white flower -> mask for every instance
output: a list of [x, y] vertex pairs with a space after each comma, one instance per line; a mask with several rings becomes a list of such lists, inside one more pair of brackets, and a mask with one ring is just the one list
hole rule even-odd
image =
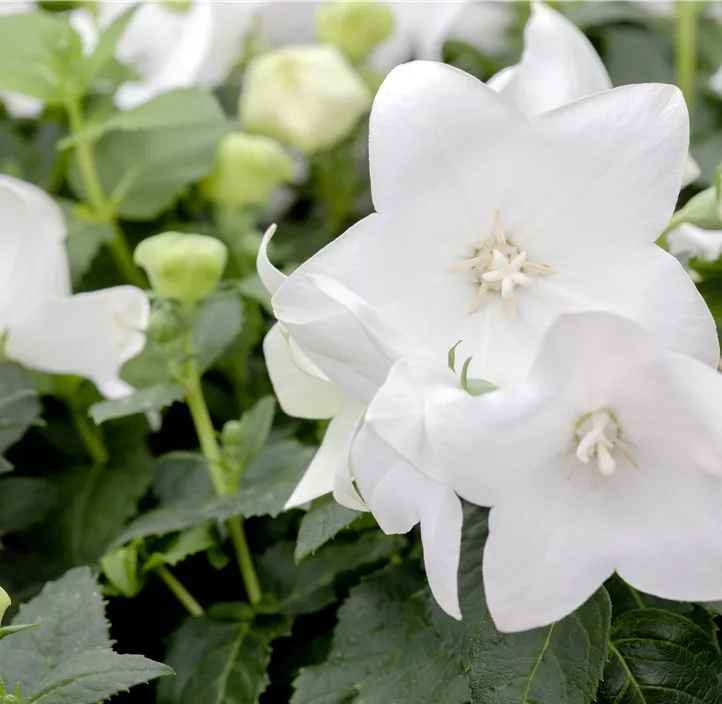
[[[473, 397], [444, 381], [415, 372], [402, 362], [394, 369], [385, 388], [369, 410], [370, 425], [415, 465], [439, 473], [462, 497], [480, 505], [492, 506], [483, 566], [487, 602], [498, 629], [516, 631], [550, 624], [575, 610], [615, 571], [634, 588], [663, 598], [686, 601], [711, 601], [722, 597], [722, 521], [719, 510], [722, 493], [722, 379], [715, 370], [691, 358], [665, 350], [660, 340], [626, 318], [599, 311], [565, 315], [552, 325], [525, 380], [489, 394]], [[417, 409], [419, 397], [426, 398], [422, 416], [413, 431], [392, 421], [405, 411]]]
[[670, 253], [676, 256], [685, 256], [689, 258], [696, 258], [704, 262], [715, 262], [722, 253], [722, 231], [705, 230], [689, 223], [685, 223], [668, 233], [667, 237]]
[[283, 48], [259, 56], [250, 63], [246, 71], [239, 106], [239, 117], [245, 130], [267, 135], [307, 153], [333, 147], [348, 136], [361, 117], [370, 109], [372, 95], [364, 81], [338, 49], [332, 46], [309, 45]]
[[[277, 322], [265, 337], [263, 347], [269, 374], [280, 405], [284, 412], [293, 417], [313, 419], [331, 419], [322, 443], [302, 479], [285, 505], [287, 509], [297, 507], [332, 491], [339, 502], [350, 508], [367, 510], [351, 483], [349, 463], [349, 450], [365, 410], [364, 406], [331, 382], [305, 355]], [[283, 284], [287, 277], [272, 265], [267, 255], [267, 246], [275, 231], [274, 225], [265, 232], [258, 255], [257, 267], [260, 278], [270, 294], [274, 294]]]
[[[487, 53], [497, 53], [505, 48], [507, 41], [506, 35], [513, 19], [509, 8], [500, 3], [472, 2], [465, 0], [416, 1], [384, 2], [395, 13], [394, 33], [372, 53], [368, 63], [378, 70], [387, 72], [395, 66], [414, 58], [441, 60], [443, 43], [448, 39], [457, 39], [468, 43]], [[313, 43], [316, 39], [315, 26], [317, 9], [326, 2], [296, 0], [295, 2], [264, 2], [261, 11], [261, 38], [272, 46]]]
[[704, 303], [677, 260], [654, 244], [673, 212], [687, 149], [688, 117], [680, 91], [670, 85], [629, 86], [593, 95], [531, 119], [488, 87], [462, 72], [439, 64], [415, 62], [394, 69], [381, 88], [371, 111], [370, 160], [372, 194], [377, 213], [365, 218], [295, 271], [272, 298], [278, 320], [326, 376], [355, 397], [368, 403], [388, 372], [388, 361], [368, 342], [356, 319], [313, 284], [316, 273], [333, 277], [366, 302], [393, 327], [440, 358], [460, 339], [459, 357], [473, 356], [470, 373], [501, 385], [524, 374], [545, 329], [560, 313], [591, 308], [622, 312], [655, 332], [670, 347], [716, 365], [718, 353], [714, 323]]
[[213, 88], [221, 84], [241, 56], [245, 36], [249, 32], [257, 5], [255, 2], [209, 2], [197, 0], [187, 9], [170, 7], [167, 3], [120, 0], [115, 2], [98, 2], [99, 28], [88, 10], [78, 10], [71, 13], [71, 22], [83, 39], [86, 47], [93, 47], [99, 39], [99, 32], [130, 7], [140, 4], [116, 47], [116, 57], [139, 74], [139, 80], [123, 84], [115, 95], [116, 106], [123, 110], [131, 109], [163, 92], [193, 86]]
[[148, 320], [149, 305], [146, 295], [133, 286], [120, 286], [95, 292], [72, 295], [67, 257], [63, 243], [67, 233], [61, 211], [49, 196], [33, 185], [5, 176], [0, 176], [0, 212], [3, 218], [0, 233], [0, 283], [0, 329], [6, 335], [5, 350], [9, 357], [29, 367], [50, 373], [79, 375], [92, 380], [106, 397], [113, 398], [128, 394], [132, 389], [118, 376], [122, 364], [139, 353], [146, 342], [143, 332]]
[[[20, 93], [8, 91], [0, 91], [0, 97], [5, 105], [7, 112], [11, 117], [18, 118], [28, 118], [32, 119], [38, 117], [43, 109], [43, 103], [38, 99], [31, 96], [27, 96]], [[36, 6], [35, 0], [5, 0], [0, 3], [0, 17], [5, 15], [22, 14], [32, 12]]]
[[[541, 2], [533, 2], [531, 16], [525, 27], [523, 55], [519, 63], [504, 69], [490, 79], [488, 84], [531, 116], [552, 110], [589, 95], [610, 89], [612, 85], [611, 79], [600, 58], [584, 33], [562, 15]], [[692, 157], [688, 156], [681, 185], [685, 186], [694, 181], [700, 176], [700, 169]]]

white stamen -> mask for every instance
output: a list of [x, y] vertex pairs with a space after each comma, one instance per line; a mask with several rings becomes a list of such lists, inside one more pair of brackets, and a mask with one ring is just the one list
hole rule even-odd
[[578, 443], [576, 451], [577, 458], [586, 464], [596, 456], [598, 472], [603, 476], [610, 476], [614, 474], [617, 464], [612, 452], [617, 450], [636, 468], [637, 464], [630, 452], [627, 443], [621, 439], [621, 430], [618, 423], [609, 411], [601, 410], [584, 417], [578, 425], [576, 438]]

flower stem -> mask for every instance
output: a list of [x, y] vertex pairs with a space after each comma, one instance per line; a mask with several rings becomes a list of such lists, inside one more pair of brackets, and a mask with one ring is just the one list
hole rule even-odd
[[685, 98], [691, 119], [694, 112], [695, 104], [697, 59], [696, 46], [697, 25], [699, 8], [699, 3], [695, 0], [679, 0], [675, 3], [676, 11], [675, 56], [676, 80]]
[[91, 425], [86, 415], [74, 405], [71, 402], [70, 407], [72, 421], [80, 439], [85, 449], [95, 465], [101, 466], [107, 463], [109, 459], [109, 454], [99, 429], [97, 426]]
[[[188, 391], [186, 400], [196, 429], [202, 453], [205, 459], [209, 474], [216, 492], [220, 496], [226, 495], [232, 492], [226, 479], [223, 460], [217, 438], [202, 390], [200, 375], [193, 348], [192, 333], [187, 331], [184, 338], [183, 349], [185, 360], [184, 381]], [[255, 606], [262, 600], [262, 593], [240, 517], [232, 517], [225, 522], [235, 548], [238, 563], [250, 603]]]
[[88, 202], [98, 217], [109, 224], [114, 232], [114, 237], [108, 244], [109, 250], [120, 272], [127, 281], [142, 288], [146, 287], [146, 280], [133, 262], [131, 251], [117, 221], [113, 205], [104, 192], [97, 169], [91, 141], [82, 136], [86, 126], [84, 121], [80, 98], [70, 89], [66, 96], [65, 106], [69, 121], [71, 133], [75, 139], [74, 147], [81, 176], [87, 195]]
[[205, 612], [203, 608], [171, 571], [164, 565], [160, 565], [153, 569], [193, 617], [203, 616]]

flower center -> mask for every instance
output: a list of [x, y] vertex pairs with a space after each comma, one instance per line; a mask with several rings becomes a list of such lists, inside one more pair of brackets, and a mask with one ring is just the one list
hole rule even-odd
[[527, 261], [527, 252], [519, 249], [506, 235], [501, 225], [500, 212], [496, 211], [493, 234], [481, 242], [474, 250], [470, 258], [450, 268], [450, 271], [468, 272], [471, 276], [473, 283], [478, 286], [476, 294], [468, 310], [469, 314], [475, 312], [481, 305], [488, 292], [498, 292], [508, 303], [510, 312], [513, 318], [516, 308], [515, 287], [520, 286], [528, 286], [534, 281], [528, 274], [545, 275], [555, 272], [550, 266]]
[[582, 417], [575, 429], [575, 440], [577, 444], [576, 455], [578, 459], [584, 463], [589, 463], [592, 458], [596, 458], [599, 473], [604, 476], [611, 476], [616, 469], [615, 453], [621, 453], [633, 467], [638, 468], [637, 464], [630, 452], [628, 444], [622, 439], [621, 428], [616, 418], [609, 410], [600, 409]]

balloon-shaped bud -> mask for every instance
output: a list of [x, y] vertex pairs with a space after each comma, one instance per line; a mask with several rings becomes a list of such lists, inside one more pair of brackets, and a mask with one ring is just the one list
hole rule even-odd
[[372, 94], [365, 82], [336, 47], [326, 45], [283, 48], [260, 56], [250, 63], [246, 72], [239, 105], [240, 120], [247, 131], [267, 135], [307, 153], [333, 147], [347, 137], [371, 105]]
[[175, 306], [164, 305], [164, 306], [153, 308], [150, 313], [148, 325], [146, 329], [146, 334], [155, 342], [160, 345], [165, 345], [178, 339], [188, 328], [188, 324]]
[[337, 0], [322, 5], [318, 8], [316, 18], [316, 33], [322, 42], [335, 45], [353, 62], [360, 61], [367, 57], [376, 46], [392, 34], [394, 27], [394, 14], [385, 4], [371, 0]]
[[166, 232], [143, 240], [134, 251], [134, 262], [146, 271], [153, 290], [159, 295], [176, 300], [187, 306], [191, 306], [208, 296], [217, 287], [227, 263], [228, 253], [226, 246], [219, 240], [209, 236], [174, 232]]
[[241, 132], [234, 132], [225, 136], [218, 145], [216, 160], [212, 173], [202, 184], [203, 192], [209, 200], [224, 205], [246, 205], [263, 204], [277, 187], [292, 180], [294, 167], [292, 159], [277, 140], [262, 135], [253, 135]]
[[8, 609], [11, 604], [11, 600], [9, 596], [5, 590], [0, 586], [0, 624], [2, 623], [2, 619], [6, 610]]

